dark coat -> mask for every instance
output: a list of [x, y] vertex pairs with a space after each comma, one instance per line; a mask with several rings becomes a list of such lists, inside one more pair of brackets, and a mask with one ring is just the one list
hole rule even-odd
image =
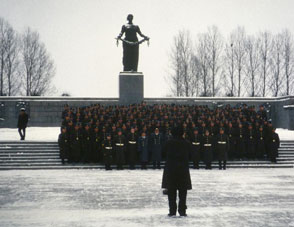
[[260, 131], [257, 134], [257, 141], [256, 139], [257, 143], [256, 149], [257, 157], [259, 158], [263, 158], [266, 153], [266, 146], [265, 148], [266, 140], [265, 133]]
[[81, 156], [82, 144], [82, 132], [81, 134], [80, 130], [74, 130], [72, 134], [71, 133], [71, 137], [70, 141], [71, 141], [70, 155], [69, 155], [71, 160], [76, 161], [74, 162], [80, 161]]
[[255, 130], [251, 129], [253, 130], [248, 130], [246, 136], [246, 142], [247, 152], [249, 157], [254, 158], [256, 155], [256, 134]]
[[236, 130], [233, 128], [228, 127], [226, 131], [227, 136], [228, 134], [229, 140], [229, 152], [228, 150], [229, 157], [232, 157], [230, 158], [234, 157], [235, 147], [236, 149], [236, 137], [235, 139]]
[[17, 127], [21, 129], [25, 128], [27, 127], [28, 119], [29, 118], [27, 113], [22, 113], [24, 114], [19, 114], [18, 119]]
[[138, 139], [136, 134], [134, 133], [135, 134], [130, 133], [127, 138], [127, 159], [129, 164], [135, 164], [137, 159], [137, 141]]
[[142, 138], [144, 137], [139, 137], [138, 142], [138, 149], [140, 157], [140, 161], [143, 162], [148, 162], [149, 158], [148, 140], [148, 137]]
[[191, 151], [191, 144], [183, 139], [177, 138], [175, 139], [171, 139], [170, 141], [166, 142], [163, 148], [167, 155], [167, 159], [165, 168], [163, 174], [162, 184], [162, 188], [173, 189], [184, 189], [188, 190], [192, 189], [192, 187], [189, 169], [189, 155]]
[[191, 157], [192, 161], [195, 162], [199, 162], [201, 158], [201, 137], [198, 133], [198, 135], [191, 135], [190, 138], [192, 146]]
[[236, 130], [236, 156], [240, 158], [244, 157], [245, 152], [246, 148], [246, 132], [244, 128], [239, 128], [237, 129]]
[[90, 130], [84, 130], [82, 134], [82, 156], [84, 157], [85, 161], [93, 161], [91, 160], [92, 158], [92, 135]]
[[94, 160], [95, 161], [100, 161], [101, 157], [101, 142], [100, 133], [95, 133], [95, 131], [92, 135], [92, 152]]
[[69, 154], [70, 145], [69, 136], [67, 133], [61, 133], [59, 134], [58, 143], [60, 151], [60, 158], [63, 159], [67, 159]]
[[113, 153], [114, 153], [113, 149], [114, 149], [113, 145], [113, 141], [111, 140], [104, 140], [102, 143], [102, 148], [103, 160], [105, 165], [111, 165], [113, 162]]
[[117, 135], [116, 137], [115, 135], [114, 142], [115, 156], [116, 164], [120, 165], [121, 164], [125, 164], [125, 160], [126, 144], [126, 139], [123, 135], [119, 136]]
[[268, 141], [269, 143], [269, 155], [271, 159], [278, 157], [278, 149], [280, 145], [280, 141], [279, 137], [277, 133], [272, 133], [269, 137]]
[[213, 149], [214, 141], [213, 137], [209, 135], [210, 136], [204, 136], [202, 140], [203, 152], [203, 156], [205, 164], [206, 163], [211, 163], [213, 159]]
[[160, 162], [162, 158], [162, 146], [164, 137], [160, 132], [157, 136], [155, 133], [152, 133], [150, 137], [150, 146], [149, 148], [151, 149], [152, 159], [153, 162]]
[[220, 161], [227, 161], [227, 154], [229, 150], [229, 139], [227, 135], [225, 134], [222, 135], [220, 134], [216, 136], [216, 148], [219, 162]]

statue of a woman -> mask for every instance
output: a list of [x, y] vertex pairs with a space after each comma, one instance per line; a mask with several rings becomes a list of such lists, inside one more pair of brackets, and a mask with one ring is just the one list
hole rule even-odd
[[[145, 41], [145, 40], [149, 41], [149, 37], [146, 36], [141, 33], [139, 26], [133, 24], [133, 14], [128, 14], [127, 19], [128, 23], [122, 26], [122, 29], [120, 33], [117, 38], [117, 40], [122, 40], [123, 42], [123, 61], [124, 71], [134, 71], [136, 72], [138, 67], [139, 51], [139, 44]], [[139, 41], [138, 42], [137, 32], [141, 37], [145, 38], [143, 40]], [[125, 35], [124, 39], [122, 39], [123, 34], [126, 34]]]

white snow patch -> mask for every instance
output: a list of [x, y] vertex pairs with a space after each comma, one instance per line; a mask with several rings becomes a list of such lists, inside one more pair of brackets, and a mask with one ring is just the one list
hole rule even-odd
[[277, 128], [276, 130], [276, 134], [277, 132], [280, 138], [280, 140], [294, 140], [294, 130], [283, 129], [281, 128]]
[[83, 227], [166, 227], [191, 226], [216, 227], [222, 226], [233, 227], [238, 226], [255, 227], [259, 226], [280, 227], [294, 226], [294, 172], [289, 169], [230, 169], [226, 171], [214, 170], [210, 171], [202, 170], [191, 170], [193, 189], [187, 193], [188, 218], [167, 218], [168, 206], [167, 196], [162, 195], [161, 187], [162, 170], [133, 171], [127, 170], [123, 171], [85, 170], [56, 170], [0, 171], [0, 226], [11, 227], [15, 226], [30, 227], [64, 227], [68, 226]]
[[[26, 130], [26, 140], [29, 141], [57, 141], [59, 133], [60, 133], [60, 127], [28, 127]], [[0, 141], [15, 141], [20, 140], [20, 137], [18, 133], [18, 129], [16, 128], [0, 128]]]

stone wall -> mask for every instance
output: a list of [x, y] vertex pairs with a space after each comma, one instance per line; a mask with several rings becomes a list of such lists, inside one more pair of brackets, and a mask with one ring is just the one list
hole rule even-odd
[[[45, 127], [60, 126], [61, 120], [61, 115], [64, 105], [67, 104], [70, 106], [87, 106], [93, 104], [99, 103], [103, 105], [120, 105], [119, 98], [87, 98], [65, 97], [0, 97], [0, 127], [8, 127], [12, 128], [16, 127], [18, 114], [21, 107], [25, 107], [30, 117], [29, 126], [41, 126]], [[145, 98], [144, 101], [148, 104], [172, 104], [195, 105], [207, 105], [212, 108], [218, 106], [229, 104], [235, 106], [245, 102], [248, 105], [254, 105], [258, 108], [259, 104], [264, 104], [269, 112], [268, 113], [275, 127], [286, 128], [294, 130], [294, 111], [293, 107], [294, 103], [294, 96], [286, 96], [288, 97], [270, 98], [221, 98], [223, 97], [215, 98]]]

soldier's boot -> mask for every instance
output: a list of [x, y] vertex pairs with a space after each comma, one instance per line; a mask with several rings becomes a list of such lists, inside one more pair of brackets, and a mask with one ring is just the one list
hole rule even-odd
[[223, 169], [222, 168], [222, 161], [219, 161], [219, 170]]
[[223, 170], [226, 170], [226, 161], [223, 161]]

